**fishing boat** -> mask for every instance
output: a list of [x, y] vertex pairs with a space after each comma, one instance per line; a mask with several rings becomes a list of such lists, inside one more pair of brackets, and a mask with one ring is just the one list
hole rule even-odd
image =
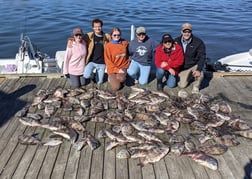
[[239, 53], [226, 56], [226, 57], [221, 58], [214, 63], [213, 68], [216, 71], [233, 72], [252, 72], [252, 48], [246, 52]]
[[11, 59], [1, 59], [0, 62], [0, 74], [29, 74], [34, 73], [32, 74], [53, 73], [61, 73], [63, 64], [65, 51], [57, 51], [54, 59], [50, 57], [45, 53], [41, 52], [38, 48], [35, 48], [35, 46], [32, 42], [28, 36], [23, 33], [22, 33], [20, 37], [20, 45], [16, 54], [15, 58]]

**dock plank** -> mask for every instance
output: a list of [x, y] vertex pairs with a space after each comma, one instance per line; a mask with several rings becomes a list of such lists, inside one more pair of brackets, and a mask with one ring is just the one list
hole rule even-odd
[[[2, 162], [0, 162], [1, 173], [3, 172], [4, 168], [12, 169], [18, 164], [20, 158], [23, 157], [19, 154], [26, 149], [22, 146], [20, 152], [15, 152], [16, 149], [18, 144], [17, 139], [18, 135], [23, 133], [26, 129], [26, 126], [20, 125], [20, 123], [18, 120], [14, 119], [10, 125], [8, 127], [9, 131], [8, 129], [4, 134], [1, 139], [1, 154]], [[16, 108], [10, 108], [9, 112], [11, 113], [11, 112], [15, 114], [16, 112]], [[16, 158], [18, 159], [12, 159], [14, 155], [13, 154], [13, 153], [17, 155]], [[16, 98], [20, 94], [14, 94], [14, 96], [12, 97]], [[18, 162], [15, 162], [16, 165], [14, 165], [12, 164], [13, 160]], [[27, 84], [23, 83], [21, 84], [24, 86]], [[17, 88], [20, 88], [20, 86], [16, 85]], [[16, 89], [11, 89], [14, 90]], [[14, 113], [13, 111], [14, 109]]]

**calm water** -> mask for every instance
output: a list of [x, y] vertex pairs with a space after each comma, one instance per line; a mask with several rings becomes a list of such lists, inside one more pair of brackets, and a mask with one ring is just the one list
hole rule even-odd
[[0, 58], [10, 58], [14, 57], [19, 45], [20, 34], [23, 32], [30, 37], [33, 43], [38, 46], [41, 51], [46, 53], [52, 57], [54, 57], [56, 50], [65, 50], [66, 40], [74, 27], [79, 26], [83, 28], [84, 32], [92, 31], [91, 24], [92, 19], [97, 18], [101, 18], [104, 22], [104, 31], [109, 32], [112, 27], [116, 26], [120, 27], [123, 33], [123, 37], [130, 40], [130, 28], [131, 24], [138, 26], [145, 26], [149, 36], [159, 41], [163, 33], [171, 33], [173, 37], [180, 35], [180, 27], [182, 23], [189, 22], [193, 24], [193, 33], [204, 40], [207, 48], [207, 56], [213, 61], [224, 56], [235, 53], [246, 51], [252, 47], [252, 0], [233, 0], [229, 1], [223, 0], [214, 0], [202, 1], [192, 0], [188, 1], [180, 0], [173, 1], [165, 0], [161, 0], [157, 1], [153, 0], [86, 0], [81, 1], [59, 0], [0, 0]]

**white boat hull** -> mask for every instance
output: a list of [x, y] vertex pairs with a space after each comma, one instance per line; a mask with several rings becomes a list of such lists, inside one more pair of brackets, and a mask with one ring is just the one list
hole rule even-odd
[[237, 72], [251, 72], [252, 70], [252, 48], [250, 51], [236, 54], [230, 55], [222, 58], [217, 61], [217, 63], [220, 63], [223, 68], [224, 66], [226, 70], [224, 71]]

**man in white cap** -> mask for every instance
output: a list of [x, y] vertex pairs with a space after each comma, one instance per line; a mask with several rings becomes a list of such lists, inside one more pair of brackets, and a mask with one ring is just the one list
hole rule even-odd
[[181, 36], [178, 37], [174, 40], [177, 42], [183, 47], [184, 54], [185, 60], [184, 58], [184, 63], [179, 74], [179, 80], [178, 85], [181, 89], [187, 87], [191, 80], [194, 79], [192, 93], [199, 93], [201, 83], [204, 77], [203, 68], [206, 58], [206, 50], [204, 42], [199, 38], [193, 35], [192, 32], [192, 25], [189, 23], [184, 23], [182, 26], [181, 32]]
[[138, 81], [140, 85], [144, 85], [148, 83], [151, 70], [152, 61], [154, 52], [157, 46], [158, 46], [158, 42], [157, 42], [153, 40], [146, 34], [146, 30], [145, 28], [140, 26], [136, 30], [136, 38], [130, 42], [128, 48], [129, 54], [131, 61], [130, 65], [127, 71], [128, 76], [127, 79], [127, 85], [132, 86], [134, 81]]

